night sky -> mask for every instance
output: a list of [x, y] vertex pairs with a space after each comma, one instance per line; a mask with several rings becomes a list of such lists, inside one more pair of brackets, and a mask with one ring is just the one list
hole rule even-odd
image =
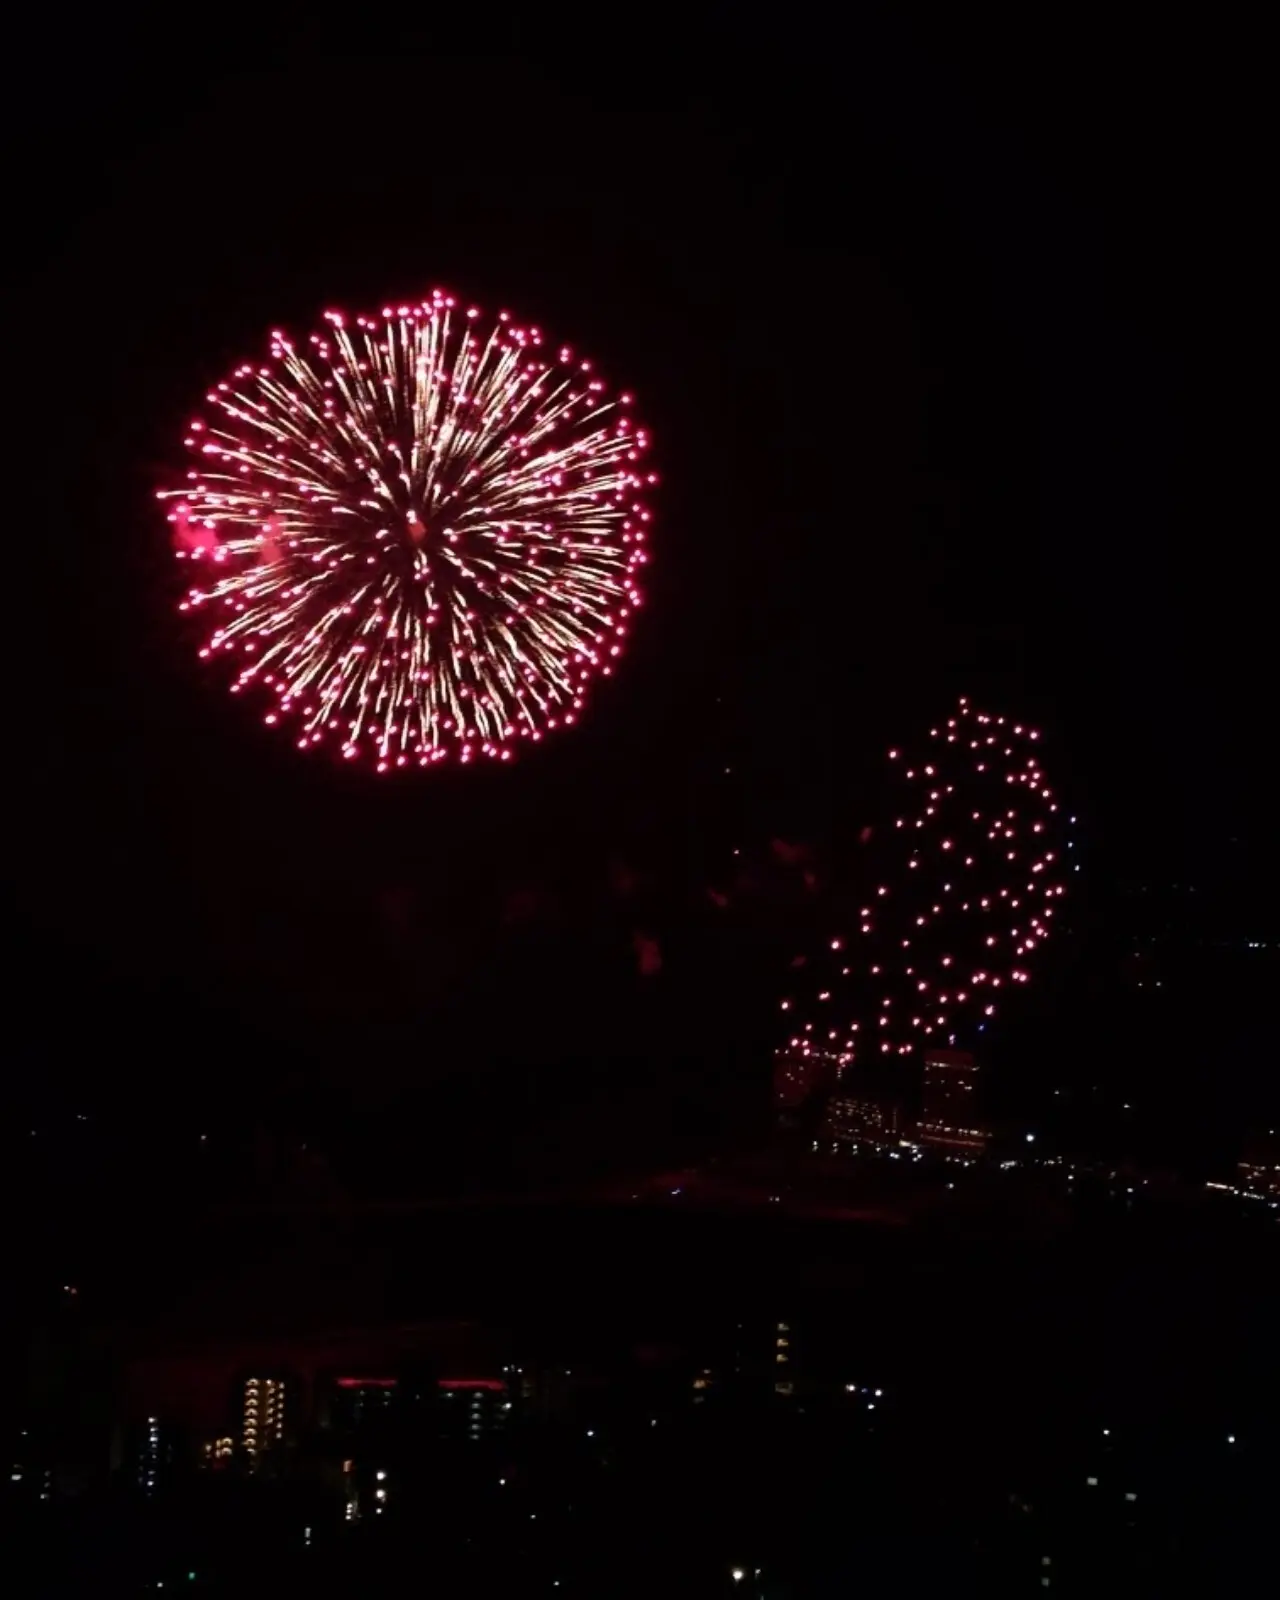
[[[279, 22], [237, 29], [213, 15], [169, 39], [128, 23], [28, 47], [10, 197], [25, 284], [10, 306], [11, 486], [9, 594], [16, 904], [10, 1054], [19, 1086], [216, 1102], [226, 1086], [342, 1082], [353, 1098], [499, 1070], [533, 1103], [556, 1077], [641, 1096], [646, 1084], [766, 1082], [779, 958], [859, 874], [858, 831], [875, 821], [881, 756], [966, 694], [1037, 723], [1079, 823], [1087, 869], [1069, 937], [1003, 1041], [1006, 1082], [1133, 1081], [1192, 1116], [1207, 1096], [1224, 1126], [1274, 1103], [1262, 1022], [1207, 960], [1159, 1014], [1138, 1011], [1120, 980], [1136, 886], [1196, 885], [1208, 906], [1191, 939], [1273, 939], [1272, 588], [1256, 574], [1274, 514], [1262, 491], [1252, 355], [1260, 281], [1250, 111], [1199, 40], [1077, 33], [863, 23], [838, 49], [799, 39], [659, 38], [601, 71], [553, 33], [494, 34], [485, 57], [439, 37], [330, 38]], [[371, 309], [440, 284], [546, 325], [639, 394], [662, 476], [646, 604], [623, 666], [580, 727], [509, 766], [382, 780], [297, 755], [198, 670], [174, 607], [182, 585], [152, 493], [181, 459], [181, 423], [207, 385], [278, 326], [304, 331], [326, 306]], [[718, 923], [707, 898], [736, 847], [760, 868]], [[817, 887], [781, 867], [773, 840], [806, 848]], [[657, 941], [663, 970], [643, 976], [635, 935]]]

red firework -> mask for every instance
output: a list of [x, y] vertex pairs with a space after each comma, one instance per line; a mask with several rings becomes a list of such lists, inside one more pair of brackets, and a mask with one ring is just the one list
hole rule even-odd
[[1004, 716], [981, 713], [962, 698], [954, 716], [930, 731], [928, 745], [914, 756], [895, 749], [888, 753], [904, 792], [887, 831], [888, 861], [863, 895], [847, 926], [833, 932], [818, 959], [797, 958], [807, 986], [780, 1002], [799, 1022], [782, 1051], [783, 1058], [816, 1057], [834, 1067], [911, 1056], [926, 1047], [974, 1044], [1011, 990], [1027, 982], [1038, 950], [1051, 933], [1065, 887], [1071, 847], [1057, 799], [1041, 766], [1039, 732]]
[[189, 422], [184, 443], [195, 460], [183, 486], [162, 490], [179, 557], [209, 569], [180, 609], [213, 614], [200, 656], [232, 667], [231, 691], [266, 695], [265, 723], [292, 727], [298, 748], [327, 747], [349, 760], [367, 759], [380, 773], [454, 757], [510, 759], [520, 743], [577, 721], [594, 678], [611, 675], [641, 597], [636, 574], [646, 560], [647, 490], [657, 477], [640, 469], [649, 439], [629, 414], [630, 395], [611, 395], [591, 364], [502, 312], [489, 324], [440, 290], [419, 303], [384, 309], [379, 317], [325, 313], [326, 326], [300, 347], [274, 331], [266, 360], [242, 365], [206, 394], [207, 412]]

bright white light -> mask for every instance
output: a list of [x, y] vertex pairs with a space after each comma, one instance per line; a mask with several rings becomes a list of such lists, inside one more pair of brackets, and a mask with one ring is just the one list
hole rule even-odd
[[387, 1478], [387, 1474], [385, 1470], [380, 1470], [375, 1473], [377, 1481], [383, 1481]]
[[732, 1568], [731, 1575], [735, 1582], [739, 1582], [743, 1580], [745, 1576], [745, 1570], [741, 1568]]

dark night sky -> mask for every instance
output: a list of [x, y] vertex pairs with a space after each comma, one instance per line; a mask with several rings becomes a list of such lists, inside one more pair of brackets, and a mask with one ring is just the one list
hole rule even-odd
[[[1043, 723], [1092, 847], [1089, 880], [1067, 1033], [1042, 1010], [1016, 1036], [1035, 1072], [1058, 1055], [1107, 1057], [1113, 1002], [1092, 974], [1120, 925], [1120, 882], [1222, 876], [1275, 885], [1265, 758], [1271, 710], [1271, 590], [1252, 575], [1274, 514], [1260, 492], [1250, 359], [1260, 284], [1249, 90], [1211, 40], [1077, 31], [1017, 36], [966, 16], [949, 28], [864, 23], [840, 46], [761, 38], [731, 66], [714, 29], [606, 75], [550, 40], [484, 57], [405, 37], [333, 42], [284, 23], [196, 30], [197, 44], [125, 22], [21, 57], [20, 140], [9, 196], [30, 278], [9, 320], [26, 401], [10, 574], [17, 749], [15, 1058], [46, 1086], [111, 1071], [121, 1084], [211, 1085], [227, 1072], [266, 1081], [285, 1063], [370, 1083], [386, 1062], [423, 1079], [472, 1060], [626, 1056], [765, 1058], [768, 939], [707, 929], [701, 889], [731, 846], [804, 838], [833, 873], [875, 800], [868, 781], [881, 751], [967, 690]], [[526, 314], [576, 342], [641, 395], [664, 479], [648, 604], [631, 655], [585, 726], [513, 768], [438, 775], [393, 786], [299, 758], [195, 672], [171, 611], [177, 580], [150, 494], [171, 462], [190, 400], [274, 325], [301, 327], [325, 305], [373, 306], [437, 282]], [[659, 932], [667, 967], [645, 990], [628, 945], [638, 924]], [[503, 931], [502, 908], [523, 887], [538, 896], [534, 922]], [[640, 903], [608, 890], [612, 860], [640, 871]], [[1178, 1064], [1182, 1093], [1215, 1073], [1202, 1051]], [[1249, 920], [1243, 891], [1227, 890], [1222, 917]]]

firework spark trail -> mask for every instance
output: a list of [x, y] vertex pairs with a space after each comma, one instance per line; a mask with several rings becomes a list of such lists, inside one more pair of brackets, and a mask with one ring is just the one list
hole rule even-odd
[[802, 1020], [779, 1054], [784, 1059], [818, 1056], [836, 1067], [916, 1055], [925, 1047], [975, 1041], [1012, 987], [1028, 981], [1031, 957], [1050, 934], [1070, 864], [1060, 805], [1040, 765], [1040, 733], [1003, 716], [978, 712], [963, 698], [953, 716], [930, 730], [929, 746], [914, 759], [895, 749], [888, 754], [907, 791], [888, 836], [893, 862], [817, 958], [797, 957], [793, 966], [804, 974], [803, 991], [786, 996], [780, 1006]]
[[478, 312], [437, 291], [417, 305], [384, 309], [381, 318], [326, 313], [327, 328], [300, 348], [277, 330], [267, 363], [243, 365], [208, 393], [209, 413], [190, 422], [185, 443], [197, 460], [183, 487], [163, 490], [179, 556], [212, 568], [209, 582], [191, 588], [180, 609], [215, 614], [200, 656], [235, 661], [231, 692], [258, 690], [273, 699], [264, 721], [292, 724], [301, 750], [323, 745], [385, 771], [452, 757], [510, 759], [518, 742], [577, 721], [594, 678], [611, 674], [641, 599], [636, 575], [647, 560], [645, 492], [657, 479], [640, 465], [649, 437], [629, 416], [630, 395], [608, 396], [603, 381], [566, 347], [544, 354], [542, 334], [500, 313], [483, 337], [477, 334]]

